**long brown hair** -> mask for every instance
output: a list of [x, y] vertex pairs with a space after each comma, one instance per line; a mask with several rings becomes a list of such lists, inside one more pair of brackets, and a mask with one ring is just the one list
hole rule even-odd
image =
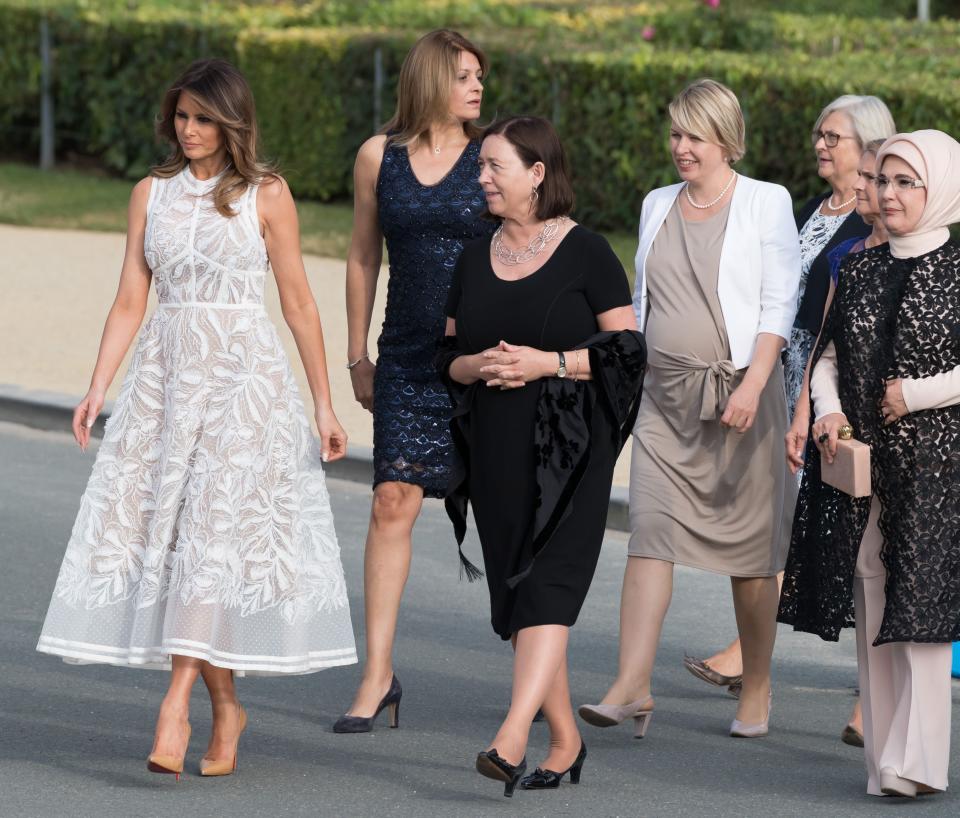
[[[460, 68], [460, 54], [465, 51], [474, 55], [479, 62], [483, 76], [487, 74], [489, 63], [483, 51], [457, 32], [447, 29], [438, 29], [423, 36], [414, 44], [402, 63], [397, 89], [397, 105], [395, 113], [382, 129], [380, 133], [390, 133], [390, 144], [407, 146], [427, 137], [431, 126], [449, 117], [450, 96]], [[471, 139], [479, 139], [483, 129], [471, 122], [464, 122], [464, 133]]]
[[227, 218], [237, 214], [230, 205], [242, 196], [249, 186], [257, 184], [274, 173], [273, 167], [258, 157], [258, 132], [253, 95], [247, 80], [235, 66], [221, 59], [206, 59], [193, 62], [165, 93], [156, 125], [156, 134], [171, 144], [171, 152], [165, 160], [151, 169], [151, 175], [167, 178], [177, 175], [189, 163], [176, 135], [175, 120], [179, 97], [183, 91], [189, 91], [204, 111], [220, 128], [226, 149], [226, 166], [213, 191], [213, 201], [217, 211]]

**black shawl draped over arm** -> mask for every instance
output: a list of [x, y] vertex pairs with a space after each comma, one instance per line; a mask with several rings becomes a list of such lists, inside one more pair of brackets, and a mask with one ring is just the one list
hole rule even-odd
[[[646, 346], [642, 334], [636, 331], [598, 332], [577, 347], [588, 350], [593, 380], [581, 381], [565, 378], [544, 378], [532, 387], [540, 390], [531, 446], [535, 447], [537, 496], [531, 561], [507, 582], [512, 588], [529, 574], [537, 555], [547, 546], [551, 537], [570, 511], [571, 503], [589, 462], [595, 412], [606, 414], [607, 424], [598, 427], [610, 429], [619, 452], [632, 431], [639, 406], [646, 363]], [[455, 336], [446, 336], [436, 358], [438, 372], [450, 392], [454, 405], [451, 427], [456, 452], [453, 473], [445, 500], [446, 510], [453, 524], [462, 566], [471, 582], [483, 574], [464, 557], [462, 545], [466, 530], [467, 507], [470, 497], [469, 468], [470, 413], [476, 389], [487, 388], [482, 380], [466, 386], [450, 378], [449, 369], [454, 360], [464, 353], [457, 348]]]

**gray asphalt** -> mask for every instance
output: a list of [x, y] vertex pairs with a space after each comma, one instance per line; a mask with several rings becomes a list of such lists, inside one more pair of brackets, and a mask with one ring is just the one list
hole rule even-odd
[[[509, 699], [510, 651], [489, 629], [485, 585], [459, 582], [451, 531], [440, 503], [429, 501], [415, 534], [415, 562], [402, 610], [396, 668], [404, 687], [400, 730], [389, 730], [382, 720], [373, 734], [343, 737], [330, 732], [331, 723], [348, 704], [360, 670], [354, 667], [287, 679], [251, 679], [238, 682], [252, 722], [241, 743], [238, 775], [208, 780], [194, 775], [211, 727], [202, 689], [198, 686], [192, 708], [193, 737], [182, 781], [147, 773], [144, 763], [166, 677], [161, 672], [90, 666], [73, 668], [33, 650], [93, 456], [80, 454], [67, 436], [0, 423], [0, 813], [3, 817], [200, 815], [255, 816], [781, 816], [957, 815], [960, 803], [953, 792], [906, 803], [866, 796], [861, 751], [842, 745], [837, 737], [850, 709], [855, 675], [854, 647], [849, 634], [837, 645], [781, 629], [775, 660], [775, 705], [769, 738], [734, 741], [725, 732], [736, 706], [732, 699], [694, 679], [680, 666], [684, 651], [701, 655], [726, 641], [734, 627], [727, 579], [680, 568], [659, 654], [655, 685], [657, 711], [645, 740], [633, 740], [628, 726], [604, 730], [583, 726], [589, 753], [580, 785], [504, 799], [500, 786], [473, 771], [473, 758], [494, 733]], [[570, 657], [574, 703], [597, 700], [615, 667], [619, 592], [626, 537], [609, 531], [591, 593], [571, 637]], [[358, 636], [362, 640], [361, 555], [371, 492], [355, 482], [329, 481]], [[535, 725], [529, 752], [534, 763], [545, 753], [546, 727]], [[954, 747], [960, 744], [960, 720], [953, 720]], [[478, 546], [472, 534], [467, 551], [477, 558]], [[960, 775], [955, 750], [952, 776]]]

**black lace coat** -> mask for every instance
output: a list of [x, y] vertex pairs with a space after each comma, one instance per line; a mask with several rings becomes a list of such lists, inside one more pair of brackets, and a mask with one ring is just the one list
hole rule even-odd
[[[552, 535], [570, 512], [572, 500], [584, 474], [590, 457], [593, 412], [605, 412], [618, 453], [632, 431], [639, 406], [646, 363], [646, 346], [642, 333], [625, 330], [614, 332], [599, 332], [577, 347], [588, 350], [592, 375], [591, 381], [554, 378], [541, 379], [532, 445], [536, 452], [536, 476], [537, 492], [531, 560], [507, 581], [513, 588], [528, 575], [537, 557], [548, 544]], [[451, 423], [456, 453], [453, 476], [445, 500], [446, 510], [453, 524], [457, 543], [461, 547], [466, 531], [467, 508], [470, 494], [468, 475], [470, 407], [475, 389], [484, 388], [480, 381], [466, 387], [449, 378], [449, 365], [463, 352], [456, 348], [456, 336], [446, 336], [437, 357], [437, 367], [456, 405]], [[483, 574], [465, 558], [461, 548], [460, 561], [471, 581]]]
[[[951, 242], [915, 259], [896, 260], [885, 245], [848, 257], [843, 264], [835, 298], [814, 353], [815, 363], [830, 340], [836, 345], [841, 403], [858, 439], [871, 446], [872, 482], [881, 506], [879, 525], [883, 540], [881, 558], [887, 570], [885, 614], [874, 644], [904, 641], [939, 643], [960, 640], [960, 405], [911, 413], [885, 428], [879, 407], [887, 377], [922, 378], [950, 371], [960, 363], [960, 248]], [[852, 584], [858, 550], [868, 520], [871, 498], [854, 499], [821, 482], [819, 451], [809, 441], [781, 599], [779, 621], [835, 641], [842, 627], [852, 625]]]

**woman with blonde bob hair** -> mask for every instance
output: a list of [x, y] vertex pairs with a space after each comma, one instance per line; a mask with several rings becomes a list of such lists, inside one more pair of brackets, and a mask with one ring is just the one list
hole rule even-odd
[[647, 374], [634, 435], [630, 489], [631, 535], [622, 592], [619, 674], [599, 705], [582, 705], [579, 715], [589, 723], [606, 728], [633, 717], [637, 736], [643, 736], [653, 711], [651, 679], [662, 624], [671, 600], [675, 563], [730, 576], [744, 659], [743, 690], [729, 734], [740, 738], [766, 735], [770, 708], [770, 664], [776, 631], [777, 575], [786, 560], [795, 490], [780, 450], [787, 418], [780, 354], [793, 324], [799, 275], [799, 250], [789, 194], [780, 186], [743, 177], [730, 166], [744, 155], [744, 121], [735, 94], [712, 79], [693, 82], [670, 104], [670, 149], [681, 183], [649, 192], [642, 205], [633, 303], [639, 327], [645, 332], [649, 353]]
[[[157, 130], [173, 146], [169, 158], [135, 186], [130, 200], [127, 243], [117, 296], [106, 321], [90, 389], [73, 414], [73, 432], [84, 450], [107, 390], [143, 318], [152, 279], [159, 308], [142, 330], [131, 366], [113, 410], [77, 517], [37, 649], [76, 662], [172, 669], [160, 711], [148, 770], [181, 775], [191, 731], [188, 719], [191, 689], [200, 675], [213, 703], [213, 731], [199, 770], [203, 776], [227, 775], [236, 770], [238, 742], [247, 720], [234, 688], [234, 674], [300, 674], [357, 661], [339, 549], [321, 462], [343, 457], [347, 438], [331, 406], [321, 324], [300, 256], [296, 207], [287, 184], [258, 159], [253, 96], [240, 71], [220, 59], [194, 62], [167, 92]], [[285, 319], [295, 338], [310, 386], [321, 443], [317, 446], [287, 359], [262, 303], [266, 275], [272, 267]]]
[[[836, 98], [823, 108], [813, 126], [811, 138], [819, 175], [829, 186], [829, 190], [812, 198], [799, 208], [796, 218], [800, 244], [801, 271], [796, 318], [783, 356], [788, 409], [793, 420], [799, 410], [802, 416], [805, 405], [800, 401], [807, 365], [823, 319], [831, 281], [831, 255], [841, 245], [865, 239], [872, 231], [856, 211], [860, 160], [866, 146], [876, 140], [882, 141], [896, 132], [894, 121], [885, 103], [877, 97], [846, 94]], [[710, 684], [728, 687], [735, 696], [741, 685], [742, 663], [739, 640], [735, 640], [723, 649], [705, 659], [686, 657], [683, 663], [691, 673]]]
[[[443, 497], [451, 475], [453, 448], [449, 425], [452, 403], [433, 365], [436, 343], [444, 334], [446, 297], [456, 262], [465, 241], [492, 234], [494, 223], [480, 219], [486, 207], [477, 172], [480, 105], [488, 63], [482, 51], [458, 33], [443, 29], [425, 34], [406, 56], [399, 75], [396, 112], [380, 133], [362, 144], [355, 162], [354, 227], [347, 263], [348, 364], [357, 401], [374, 415], [374, 494], [365, 551], [364, 581], [367, 661], [359, 689], [349, 710], [334, 726], [335, 733], [368, 732], [379, 712], [389, 706], [394, 727], [402, 689], [393, 672], [393, 647], [400, 602], [410, 567], [412, 531], [424, 497]], [[377, 363], [372, 362], [367, 341], [385, 239], [390, 263], [385, 320], [377, 344]]]

